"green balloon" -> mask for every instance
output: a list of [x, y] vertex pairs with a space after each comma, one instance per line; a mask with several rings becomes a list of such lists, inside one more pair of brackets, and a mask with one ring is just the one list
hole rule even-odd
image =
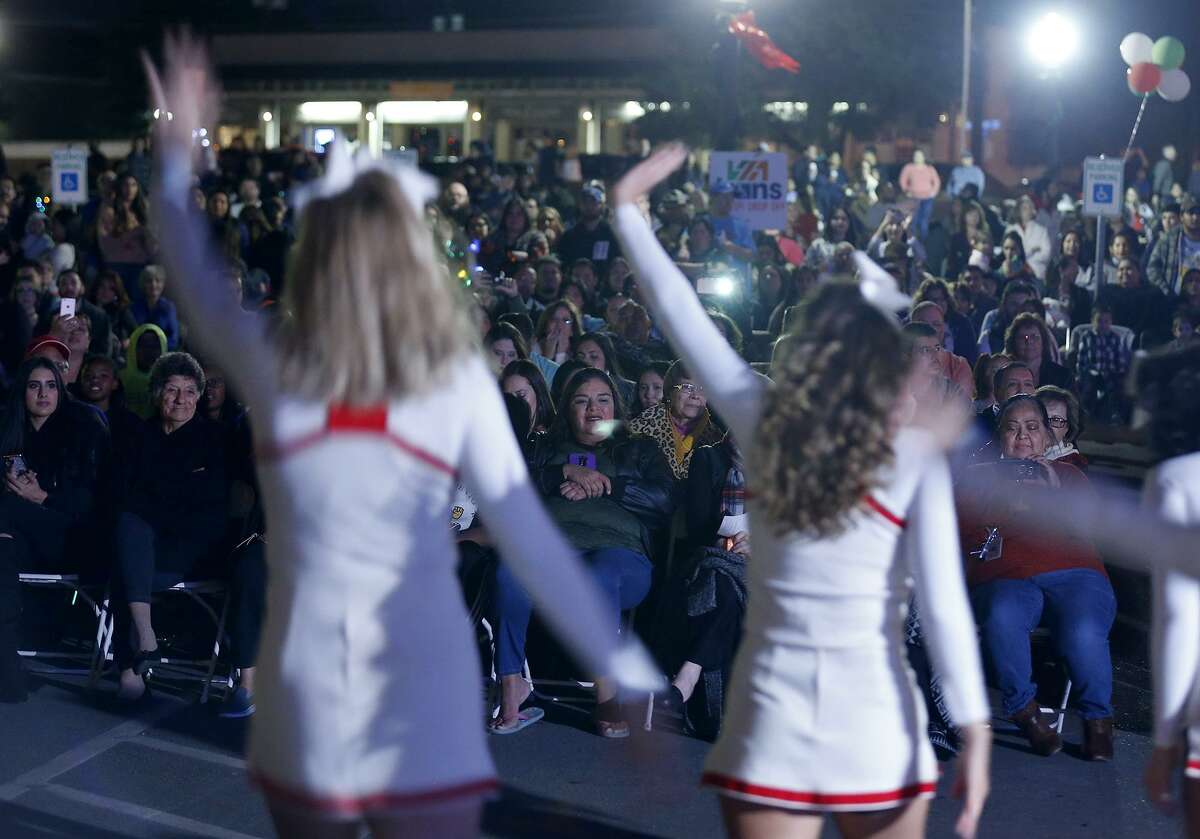
[[1152, 59], [1154, 63], [1164, 70], [1178, 69], [1183, 63], [1185, 58], [1185, 49], [1180, 40], [1171, 36], [1165, 36], [1158, 39], [1154, 44], [1152, 50]]

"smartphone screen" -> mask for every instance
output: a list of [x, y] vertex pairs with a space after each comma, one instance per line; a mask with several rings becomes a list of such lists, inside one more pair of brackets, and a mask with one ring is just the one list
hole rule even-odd
[[61, 319], [65, 319], [74, 317], [76, 313], [76, 300], [73, 298], [65, 298], [60, 300], [60, 308], [59, 315]]

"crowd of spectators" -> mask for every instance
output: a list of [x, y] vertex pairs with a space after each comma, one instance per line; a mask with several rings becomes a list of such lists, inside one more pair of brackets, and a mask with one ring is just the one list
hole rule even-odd
[[[1170, 186], [1138, 200], [1135, 215], [1113, 220], [1106, 263], [1090, 262], [1095, 224], [1082, 216], [1069, 188], [1049, 181], [1008, 201], [985, 201], [986, 177], [968, 154], [943, 180], [920, 152], [890, 178], [869, 148], [853, 171], [811, 146], [793, 161], [788, 225], [779, 231], [752, 231], [735, 215], [733, 187], [690, 166], [642, 207], [660, 242], [694, 284], [727, 342], [766, 373], [775, 343], [786, 336], [814, 286], [854, 280], [854, 250], [865, 250], [914, 301], [899, 315], [915, 374], [903, 392], [906, 401], [974, 410], [978, 437], [963, 445], [962, 471], [988, 471], [991, 495], [972, 499], [962, 528], [963, 554], [988, 662], [1011, 714], [1043, 754], [1057, 746], [1034, 712], [1028, 633], [1041, 622], [1050, 625], [1079, 686], [1092, 756], [1111, 754], [1111, 673], [1106, 640], [1116, 603], [1088, 534], [1065, 534], [1060, 544], [1020, 536], [1024, 485], [1086, 487], [1087, 462], [1076, 445], [1085, 428], [1127, 423], [1132, 407], [1123, 385], [1136, 351], [1190, 345], [1200, 313], [1200, 202]], [[201, 570], [230, 577], [236, 599], [232, 655], [243, 676], [226, 712], [253, 713], [253, 665], [265, 582], [260, 553], [230, 555], [249, 532], [262, 529], [246, 413], [189, 333], [147, 223], [149, 149], [140, 138], [124, 161], [95, 161], [88, 205], [44, 212], [33, 184], [0, 177], [0, 358], [7, 398], [0, 425], [6, 474], [0, 507], [0, 688], [7, 699], [25, 695], [15, 654], [21, 629], [18, 572], [49, 570], [108, 580], [120, 605], [115, 655], [123, 697], [139, 697], [159, 655], [150, 595]], [[605, 181], [548, 182], [479, 154], [444, 168], [442, 197], [426, 209], [430, 232], [445, 260], [445, 281], [460, 287], [547, 508], [593, 569], [615, 612], [632, 611], [674, 681], [661, 703], [695, 732], [715, 735], [746, 598], [744, 571], [750, 548], [740, 450], [651, 319], [609, 223]], [[297, 147], [268, 151], [237, 142], [209, 157], [210, 168], [194, 185], [195, 204], [228, 266], [223, 280], [244, 308], [268, 319], [287, 317], [286, 267], [293, 236], [288, 190], [320, 172], [318, 156]], [[509, 734], [536, 720], [523, 674], [531, 605], [515, 579], [491, 559], [486, 527], [461, 492], [450, 516], [495, 632], [494, 668], [501, 696], [492, 730]], [[599, 673], [596, 730], [610, 738], [628, 734], [612, 684]]]

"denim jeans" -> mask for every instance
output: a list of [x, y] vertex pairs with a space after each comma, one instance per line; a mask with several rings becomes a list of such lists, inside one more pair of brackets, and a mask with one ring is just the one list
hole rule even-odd
[[[523, 670], [527, 629], [532, 612], [532, 600], [509, 570], [505, 563], [498, 563], [496, 571], [493, 605], [495, 640], [495, 669], [498, 676], [518, 674]], [[614, 618], [619, 619], [621, 611], [636, 607], [648, 594], [651, 583], [651, 563], [645, 556], [624, 548], [601, 548], [583, 552], [582, 557], [594, 575], [604, 597], [613, 610]]]
[[918, 199], [917, 205], [913, 221], [916, 233], [923, 242], [928, 234], [928, 230], [934, 206], [934, 199]]
[[1083, 719], [1111, 718], [1112, 672], [1108, 635], [1116, 614], [1116, 598], [1107, 577], [1094, 570], [1079, 568], [1038, 574], [1023, 580], [1001, 579], [973, 587], [969, 596], [980, 628], [982, 648], [994, 681], [1002, 696], [1004, 713], [1011, 715], [1021, 710], [1035, 697], [1036, 687], [1032, 680], [1032, 666], [1029, 635], [1039, 625], [1047, 626], [1058, 654], [1065, 660]]

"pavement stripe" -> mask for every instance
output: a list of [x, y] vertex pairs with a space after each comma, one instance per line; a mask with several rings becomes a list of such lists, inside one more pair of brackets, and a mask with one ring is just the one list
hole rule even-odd
[[234, 831], [140, 805], [56, 784], [45, 784], [41, 788], [57, 796], [86, 805], [115, 812], [180, 831], [189, 836], [212, 837], [212, 839], [262, 839], [255, 836]]
[[148, 735], [143, 735], [132, 741], [135, 745], [151, 747], [155, 749], [244, 771], [247, 767], [245, 760], [231, 755], [185, 745], [161, 739]]
[[0, 786], [0, 801], [10, 801], [20, 796], [32, 787], [48, 783], [52, 779], [90, 760], [119, 742], [136, 737], [179, 709], [175, 704], [165, 704], [136, 719], [130, 720], [88, 740], [8, 782]]

